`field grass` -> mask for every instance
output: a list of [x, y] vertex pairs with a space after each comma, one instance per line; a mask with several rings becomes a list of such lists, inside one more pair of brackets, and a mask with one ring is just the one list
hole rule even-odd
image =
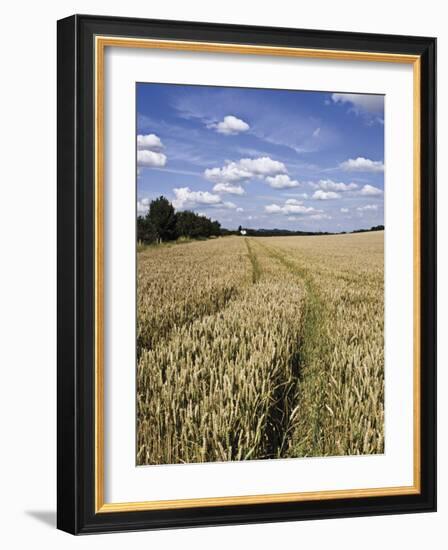
[[384, 381], [383, 328], [384, 306], [383, 232], [329, 236], [255, 238], [229, 237], [177, 246], [143, 248], [138, 254], [137, 461], [138, 465], [235, 460], [384, 453]]

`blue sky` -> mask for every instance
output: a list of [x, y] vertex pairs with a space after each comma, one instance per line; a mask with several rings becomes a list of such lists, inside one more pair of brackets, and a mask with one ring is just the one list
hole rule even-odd
[[144, 215], [151, 200], [161, 195], [166, 196], [178, 210], [192, 210], [220, 221], [223, 227], [278, 228], [297, 230], [345, 231], [384, 223], [384, 97], [379, 95], [198, 86], [137, 83], [137, 212]]

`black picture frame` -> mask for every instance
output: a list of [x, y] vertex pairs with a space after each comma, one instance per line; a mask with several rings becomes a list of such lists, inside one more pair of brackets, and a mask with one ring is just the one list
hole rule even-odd
[[[58, 384], [57, 414], [58, 420], [57, 527], [72, 534], [269, 522], [436, 511], [436, 38], [248, 26], [76, 15], [58, 21], [58, 170], [58, 272]], [[379, 496], [321, 500], [170, 509], [95, 513], [95, 428], [94, 325], [95, 199], [94, 40], [97, 35], [267, 46], [387, 53], [420, 56], [421, 70], [420, 180], [421, 252], [420, 262], [421, 298], [420, 332], [421, 336], [420, 425], [421, 486], [419, 494]]]

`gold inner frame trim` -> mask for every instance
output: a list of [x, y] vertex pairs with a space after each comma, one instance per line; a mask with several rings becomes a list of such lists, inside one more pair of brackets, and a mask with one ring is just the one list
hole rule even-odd
[[[95, 60], [95, 354], [95, 477], [95, 512], [100, 513], [159, 510], [219, 506], [308, 501], [419, 494], [421, 490], [421, 435], [420, 414], [421, 400], [420, 373], [420, 317], [421, 313], [420, 276], [421, 267], [420, 252], [421, 243], [420, 182], [421, 149], [420, 138], [421, 110], [420, 92], [421, 86], [420, 57], [415, 55], [296, 48], [217, 43], [96, 36], [94, 48]], [[414, 318], [413, 332], [414, 338], [413, 361], [413, 485], [409, 486], [285, 493], [153, 501], [110, 503], [104, 502], [104, 56], [106, 47], [138, 48], [197, 52], [276, 56], [336, 60], [402, 63], [413, 64], [413, 209], [413, 284]]]

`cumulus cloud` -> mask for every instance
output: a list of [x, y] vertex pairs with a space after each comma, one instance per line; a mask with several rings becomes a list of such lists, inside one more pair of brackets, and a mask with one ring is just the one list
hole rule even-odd
[[234, 203], [222, 201], [221, 197], [219, 195], [211, 193], [207, 191], [193, 191], [188, 187], [181, 188], [174, 188], [173, 191], [176, 198], [171, 202], [176, 209], [194, 208], [200, 205], [203, 206], [219, 207], [223, 208], [234, 209], [237, 207]]
[[342, 192], [356, 190], [359, 186], [355, 183], [351, 183], [335, 182], [329, 179], [324, 180], [320, 180], [319, 182], [310, 184], [312, 187], [326, 191], [335, 191]]
[[237, 185], [229, 183], [218, 183], [213, 187], [213, 191], [217, 193], [224, 193], [238, 195], [242, 195], [246, 194], [244, 189], [241, 185]]
[[375, 196], [382, 195], [383, 191], [380, 189], [369, 184], [365, 184], [367, 185], [364, 185], [360, 192], [360, 195], [367, 196]]
[[334, 103], [349, 104], [351, 107], [357, 114], [365, 112], [371, 114], [382, 114], [384, 107], [384, 96], [381, 95], [365, 94], [333, 93], [331, 97]]
[[137, 163], [138, 167], [161, 167], [165, 166], [167, 159], [166, 155], [159, 151], [164, 147], [159, 137], [154, 134], [149, 134], [145, 135], [137, 135]]
[[257, 176], [268, 176], [287, 172], [286, 166], [282, 162], [274, 160], [269, 157], [265, 156], [254, 159], [245, 158], [240, 160], [239, 162], [243, 169], [245, 169]]
[[227, 182], [237, 182], [257, 177], [261, 178], [278, 174], [287, 173], [286, 166], [281, 162], [274, 160], [266, 156], [253, 159], [247, 158], [243, 158], [236, 162], [229, 162], [222, 167], [209, 168], [204, 171], [204, 177], [208, 180], [216, 183]]
[[175, 199], [173, 201], [173, 206], [178, 209], [189, 207], [194, 207], [198, 205], [216, 205], [221, 203], [222, 201], [219, 195], [213, 194], [207, 191], [193, 191], [188, 187], [184, 187], [182, 188], [174, 188], [173, 191], [175, 195]]
[[374, 204], [370, 204], [360, 207], [358, 207], [357, 210], [362, 212], [363, 211], [377, 211], [378, 209], [378, 205]]
[[253, 176], [250, 172], [242, 168], [238, 163], [234, 162], [230, 162], [221, 168], [209, 168], [204, 171], [204, 177], [208, 180], [214, 182], [238, 182], [247, 179], [249, 179]]
[[288, 175], [284, 174], [278, 174], [275, 176], [270, 176], [266, 177], [266, 182], [273, 188], [279, 189], [299, 187], [300, 183], [296, 180], [292, 180]]
[[140, 215], [145, 216], [148, 211], [150, 203], [151, 202], [149, 198], [143, 198], [138, 200], [137, 201], [137, 214]]
[[137, 145], [138, 149], [143, 149], [156, 150], [161, 149], [164, 147], [160, 139], [157, 135], [153, 134], [148, 134], [144, 135], [137, 135]]
[[265, 211], [268, 213], [282, 213], [286, 215], [295, 214], [305, 215], [310, 214], [318, 213], [323, 212], [312, 207], [308, 207], [304, 206], [302, 202], [295, 199], [288, 199], [282, 206], [277, 204], [272, 204], [265, 206]]
[[340, 208], [340, 212], [343, 213], [348, 213], [349, 211], [349, 209], [347, 208]]
[[380, 172], [384, 171], [384, 166], [383, 162], [379, 161], [374, 161], [370, 159], [362, 157], [358, 157], [355, 159], [349, 159], [343, 162], [339, 165], [343, 170], [348, 171], [371, 172]]
[[340, 198], [339, 194], [333, 191], [324, 191], [320, 189], [317, 189], [312, 196], [313, 199], [318, 200], [331, 200]]
[[167, 158], [163, 153], [147, 150], [137, 150], [137, 163], [139, 167], [161, 167], [165, 166]]
[[226, 115], [222, 121], [216, 124], [211, 125], [209, 126], [215, 128], [217, 132], [222, 134], [229, 135], [234, 135], [239, 133], [248, 131], [250, 127], [246, 122], [232, 115]]

